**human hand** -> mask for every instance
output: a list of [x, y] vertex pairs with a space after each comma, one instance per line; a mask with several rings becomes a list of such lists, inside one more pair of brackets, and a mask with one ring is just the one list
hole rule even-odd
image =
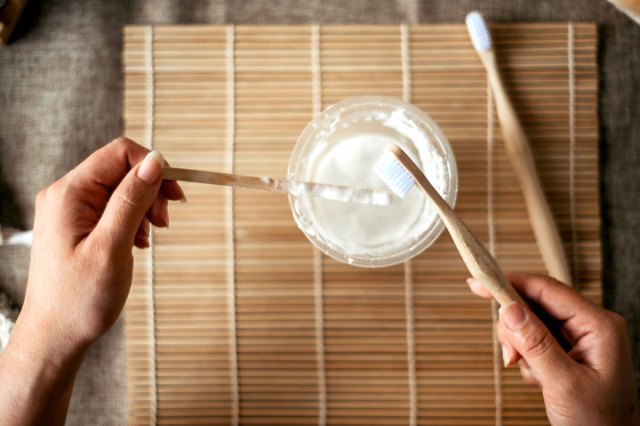
[[132, 249], [134, 245], [141, 248], [148, 247], [149, 222], [158, 227], [169, 226], [167, 200], [184, 199], [184, 195], [177, 183], [162, 180], [163, 157], [157, 152], [148, 154], [148, 150], [125, 138], [119, 138], [97, 151], [62, 178], [38, 194], [34, 227], [34, 236], [27, 292], [21, 317], [33, 325], [33, 329], [46, 330], [48, 343], [72, 350], [86, 348], [111, 327], [121, 312], [130, 290], [133, 265]]
[[23, 425], [40, 424], [63, 425], [76, 375], [88, 347], [111, 327], [121, 312], [130, 290], [133, 267], [132, 246], [148, 247], [149, 225], [168, 226], [167, 200], [184, 200], [184, 195], [177, 183], [162, 180], [164, 160], [160, 154], [146, 149], [125, 138], [120, 138], [100, 149], [62, 178], [38, 194], [36, 208], [28, 285], [24, 304], [6, 348], [0, 359], [0, 425]]
[[[560, 331], [572, 348], [566, 353], [542, 321], [527, 307], [514, 303], [499, 308], [500, 319], [496, 325], [498, 337], [503, 347], [503, 357], [506, 366], [518, 363], [524, 379], [541, 387], [548, 417], [552, 425], [637, 425], [639, 420], [629, 343], [624, 319], [619, 315], [596, 306], [573, 289], [551, 278], [512, 273], [506, 275], [514, 287], [530, 305], [539, 307], [542, 311], [560, 324]], [[477, 280], [470, 278], [468, 283], [473, 293], [485, 298], [492, 297]]]

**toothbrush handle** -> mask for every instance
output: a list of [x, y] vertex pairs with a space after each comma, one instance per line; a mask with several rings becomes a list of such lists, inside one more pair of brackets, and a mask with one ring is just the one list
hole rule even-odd
[[502, 306], [514, 302], [525, 303], [505, 277], [496, 261], [493, 257], [449, 205], [434, 188], [420, 169], [400, 148], [394, 147], [393, 153], [413, 177], [420, 188], [433, 202], [450, 235], [471, 275], [483, 284], [497, 302]]
[[489, 81], [495, 100], [498, 115], [507, 153], [521, 187], [531, 224], [543, 259], [549, 274], [555, 278], [567, 284], [571, 285], [571, 276], [561, 239], [552, 214], [546, 199], [538, 176], [530, 147], [525, 134], [504, 86], [503, 82], [499, 73], [494, 51], [490, 50], [478, 53], [486, 69]]
[[472, 276], [482, 283], [501, 306], [514, 302], [525, 303], [508, 281], [494, 258], [460, 218], [431, 185], [425, 177], [424, 180], [418, 182], [419, 187], [434, 201], [441, 217], [451, 236], [453, 241]]

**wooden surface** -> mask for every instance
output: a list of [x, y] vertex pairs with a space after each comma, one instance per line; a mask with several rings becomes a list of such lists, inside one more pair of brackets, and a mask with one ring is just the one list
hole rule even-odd
[[[516, 369], [503, 370], [492, 332], [492, 305], [471, 295], [464, 281], [468, 274], [446, 233], [430, 248], [408, 264], [379, 270], [360, 270], [318, 255], [293, 222], [286, 197], [276, 194], [184, 184], [189, 203], [171, 205], [171, 229], [154, 232], [151, 250], [137, 252], [133, 287], [126, 309], [130, 424], [350, 424], [534, 425], [547, 423], [539, 390], [522, 382]], [[387, 95], [408, 99], [436, 120], [449, 139], [456, 156], [460, 178], [457, 212], [496, 256], [503, 270], [544, 271], [519, 188], [507, 159], [483, 68], [462, 25], [428, 26], [126, 27], [124, 37], [126, 135], [161, 151], [173, 166], [279, 177], [285, 177], [289, 153], [307, 122], [321, 109], [348, 96], [368, 94]], [[530, 140], [542, 182], [570, 259], [574, 284], [595, 301], [600, 301], [596, 33], [594, 24], [496, 24], [492, 28], [506, 82]]]

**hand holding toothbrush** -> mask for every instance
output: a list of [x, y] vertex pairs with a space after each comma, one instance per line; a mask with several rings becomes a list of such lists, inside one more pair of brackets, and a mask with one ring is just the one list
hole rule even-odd
[[[564, 284], [552, 278], [510, 274], [505, 277], [497, 263], [465, 224], [440, 196], [417, 165], [397, 146], [389, 145], [373, 170], [398, 196], [403, 197], [414, 186], [418, 186], [435, 206], [468, 269], [475, 276], [467, 281], [473, 292], [483, 297], [496, 299], [500, 305], [500, 321], [497, 326], [498, 335], [503, 347], [503, 357], [506, 366], [519, 362], [524, 379], [541, 385], [548, 418], [553, 425], [636, 425], [640, 421], [629, 346], [624, 319], [618, 315], [598, 307]], [[568, 354], [545, 325], [529, 307], [538, 305], [544, 313], [560, 325], [560, 332], [571, 347]]]
[[[568, 352], [560, 346], [544, 323], [525, 305], [514, 303], [501, 307], [497, 328], [498, 336], [503, 348], [503, 357], [506, 367], [518, 363], [524, 379], [541, 387], [547, 415], [552, 425], [617, 425], [622, 426], [640, 424], [629, 342], [624, 319], [619, 315], [596, 306], [573, 289], [550, 277], [513, 274], [505, 274], [515, 288], [530, 305], [538, 307], [559, 326], [562, 334], [571, 346]], [[489, 292], [477, 280], [470, 278], [468, 283], [473, 293], [484, 298], [491, 298]]]

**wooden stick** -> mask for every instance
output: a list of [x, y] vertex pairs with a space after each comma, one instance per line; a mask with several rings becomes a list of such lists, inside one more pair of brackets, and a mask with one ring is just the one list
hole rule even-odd
[[386, 191], [367, 189], [356, 189], [344, 186], [316, 183], [281, 180], [268, 177], [261, 177], [179, 168], [165, 167], [163, 174], [164, 180], [176, 180], [226, 186], [246, 188], [300, 196], [310, 196], [339, 201], [381, 205], [388, 205], [391, 200], [391, 195]]
[[534, 234], [549, 274], [555, 278], [571, 286], [571, 275], [560, 236], [537, 174], [531, 150], [525, 134], [507, 93], [497, 66], [496, 58], [493, 49], [477, 53], [486, 69], [494, 97], [503, 137], [508, 155], [523, 193]]
[[398, 160], [414, 178], [417, 184], [434, 204], [462, 258], [473, 277], [480, 281], [501, 306], [514, 302], [525, 303], [504, 276], [498, 264], [481, 242], [474, 235], [462, 220], [439, 194], [416, 164], [395, 144], [390, 144], [385, 148], [395, 156]]
[[175, 180], [215, 185], [238, 187], [261, 190], [285, 194], [289, 192], [287, 186], [282, 184], [281, 181], [266, 177], [258, 177], [198, 170], [181, 168], [165, 167], [163, 174], [163, 179], [168, 180]]

